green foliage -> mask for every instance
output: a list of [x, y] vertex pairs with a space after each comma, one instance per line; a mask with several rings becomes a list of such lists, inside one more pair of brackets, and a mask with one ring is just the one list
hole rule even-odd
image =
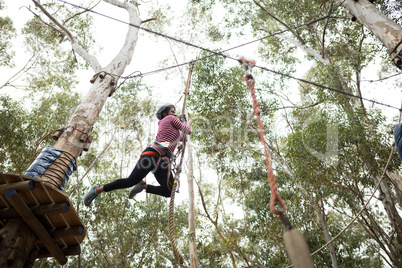
[[[0, 165], [2, 172], [23, 173], [33, 161], [35, 158], [35, 148], [39, 141], [54, 130], [67, 125], [69, 117], [74, 109], [78, 104], [80, 97], [76, 94], [69, 92], [58, 92], [51, 94], [47, 94], [41, 98], [36, 103], [30, 104], [33, 107], [28, 111], [24, 106], [24, 102], [16, 101], [9, 97], [4, 96], [0, 96], [1, 105], [0, 106], [0, 119], [5, 123], [0, 132], [1, 148]], [[37, 154], [39, 154], [40, 150], [46, 146], [54, 142], [50, 135], [37, 149]]]
[[[22, 30], [25, 39], [24, 43], [26, 47], [27, 52], [35, 56], [30, 68], [27, 70], [25, 79], [28, 84], [27, 90], [40, 91], [45, 91], [49, 92], [55, 88], [66, 90], [72, 89], [76, 84], [76, 71], [83, 68], [88, 68], [88, 63], [84, 62], [81, 58], [76, 56], [74, 52], [70, 49], [65, 50], [64, 42], [68, 41], [67, 36], [59, 30], [58, 26], [54, 25], [53, 22], [46, 22], [47, 20], [41, 17], [36, 16], [27, 22]], [[94, 46], [94, 41], [90, 31], [87, 30], [92, 26], [92, 17], [86, 13], [76, 14], [76, 9], [70, 9], [65, 6], [58, 3], [51, 3], [43, 5], [48, 9], [57, 10], [53, 15], [60, 21], [73, 33], [79, 43], [86, 51], [91, 52]]]
[[0, 130], [0, 140], [1, 144], [0, 151], [0, 169], [3, 171], [14, 171], [21, 172], [22, 166], [25, 161], [25, 159], [33, 154], [32, 148], [31, 136], [26, 136], [30, 134], [30, 128], [25, 122], [28, 115], [22, 105], [8, 97], [0, 96], [0, 120], [4, 122]]
[[[12, 50], [12, 45], [11, 41], [14, 36], [15, 38], [16, 32], [12, 20], [8, 17], [0, 17], [0, 37], [1, 35], [0, 44], [0, 66], [6, 66], [10, 67], [14, 66], [12, 59], [16, 52]], [[1, 5], [0, 8], [1, 10]]]

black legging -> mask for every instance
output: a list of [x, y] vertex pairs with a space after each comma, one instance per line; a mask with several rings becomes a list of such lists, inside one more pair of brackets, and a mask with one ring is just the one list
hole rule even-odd
[[[157, 163], [159, 158], [149, 155], [142, 155], [139, 159], [137, 163], [129, 177], [116, 180], [103, 186], [104, 191], [107, 192], [118, 189], [126, 188], [131, 187], [138, 183], [151, 171], [155, 169]], [[173, 183], [174, 180], [172, 172], [170, 172], [169, 177], [169, 186], [168, 183], [167, 177], [169, 170], [169, 164], [164, 160], [162, 158], [159, 164], [154, 173], [154, 175], [160, 185], [160, 186], [147, 185], [147, 190], [145, 192], [160, 195], [166, 197], [170, 197]]]

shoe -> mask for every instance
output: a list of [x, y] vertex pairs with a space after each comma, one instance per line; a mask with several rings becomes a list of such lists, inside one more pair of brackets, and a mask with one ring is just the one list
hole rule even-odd
[[84, 198], [84, 202], [85, 206], [90, 206], [93, 200], [98, 196], [95, 191], [98, 186], [99, 188], [99, 185], [93, 185], [85, 196]]
[[132, 199], [135, 195], [139, 193], [143, 190], [142, 187], [144, 184], [145, 186], [145, 182], [142, 180], [133, 187], [129, 194], [129, 199]]

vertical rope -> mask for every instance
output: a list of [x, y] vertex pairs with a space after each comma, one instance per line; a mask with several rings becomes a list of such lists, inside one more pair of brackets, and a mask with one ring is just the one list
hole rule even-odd
[[172, 189], [170, 202], [169, 209], [168, 225], [169, 227], [169, 236], [172, 246], [175, 259], [178, 264], [182, 266], [187, 267], [184, 262], [184, 258], [182, 254], [178, 248], [177, 245], [175, 238], [174, 225], [174, 204], [175, 194], [177, 186], [177, 180], [178, 175], [176, 174], [173, 185]]
[[[169, 228], [169, 236], [172, 246], [175, 259], [178, 264], [183, 267], [189, 267], [184, 263], [184, 258], [182, 254], [178, 248], [175, 238], [174, 227], [174, 202], [177, 186], [182, 169], [181, 169], [183, 161], [186, 145], [186, 137], [184, 137], [183, 144], [183, 148], [180, 155], [180, 161], [178, 166], [177, 166], [171, 193], [169, 208], [168, 226]], [[189, 71], [186, 85], [184, 93], [184, 99], [183, 103], [182, 114], [185, 114], [186, 102], [191, 82], [192, 71], [193, 69], [194, 61], [191, 62], [189, 66]]]
[[[246, 74], [244, 77], [245, 82], [249, 88], [253, 103], [253, 109], [256, 116], [257, 121], [258, 125], [260, 139], [263, 145], [264, 149], [265, 161], [268, 173], [268, 180], [270, 185], [271, 191], [271, 195], [270, 208], [273, 214], [278, 215], [283, 215], [286, 211], [286, 205], [284, 201], [279, 194], [277, 187], [276, 177], [273, 172], [271, 163], [269, 155], [269, 151], [267, 143], [265, 137], [264, 128], [261, 119], [261, 110], [256, 96], [255, 89], [255, 82], [253, 76], [250, 74]], [[279, 203], [282, 210], [277, 210], [275, 205]]]

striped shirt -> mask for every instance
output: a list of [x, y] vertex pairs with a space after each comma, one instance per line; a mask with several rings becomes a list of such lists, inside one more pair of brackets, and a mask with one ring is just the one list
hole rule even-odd
[[[184, 134], [191, 134], [191, 129], [187, 122], [182, 122], [173, 115], [168, 115], [158, 122], [158, 130], [154, 143], [150, 144], [149, 146], [157, 150], [161, 156], [166, 154], [163, 148], [159, 145], [155, 143], [156, 142], [160, 144], [168, 144], [167, 149], [171, 155], [174, 151], [179, 141], [180, 141], [184, 138]], [[180, 135], [180, 131], [182, 131], [182, 135]]]

